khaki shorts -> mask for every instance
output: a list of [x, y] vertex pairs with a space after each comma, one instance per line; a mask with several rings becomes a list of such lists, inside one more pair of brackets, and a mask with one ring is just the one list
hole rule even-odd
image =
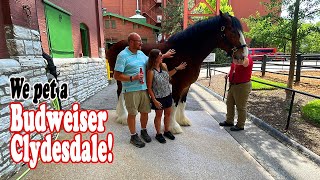
[[136, 115], [139, 113], [137, 112], [143, 113], [147, 113], [151, 112], [150, 98], [146, 90], [140, 90], [142, 91], [128, 92], [124, 93], [124, 97], [126, 108], [128, 112], [128, 114], [132, 115]]

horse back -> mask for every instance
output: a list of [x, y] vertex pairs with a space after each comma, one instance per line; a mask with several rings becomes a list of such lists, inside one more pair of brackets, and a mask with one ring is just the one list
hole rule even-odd
[[111, 48], [107, 51], [106, 55], [106, 59], [108, 60], [111, 72], [112, 71], [113, 71], [115, 66], [116, 60], [119, 53], [124, 49], [125, 49], [126, 46], [128, 46], [128, 42], [126, 40], [122, 40], [111, 46]]
[[[121, 40], [115, 44], [107, 51], [106, 56], [107, 59], [109, 63], [110, 69], [112, 72], [114, 69], [115, 65], [118, 54], [127, 46], [128, 46], [128, 44], [127, 40]], [[142, 44], [142, 49], [141, 49], [144, 54], [148, 56], [150, 51], [153, 49], [159, 49], [164, 53], [170, 48], [165, 45], [166, 44], [160, 43], [159, 44], [153, 43], [155, 44], [149, 43], [151, 44]]]

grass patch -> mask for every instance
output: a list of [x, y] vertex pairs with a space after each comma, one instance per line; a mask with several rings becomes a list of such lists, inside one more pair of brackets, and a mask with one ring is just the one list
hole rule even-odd
[[[252, 89], [255, 90], [269, 90], [278, 89], [275, 87], [267, 85], [252, 81]], [[266, 83], [282, 87], [287, 87], [287, 85], [283, 83], [276, 82], [264, 79], [254, 76], [253, 77], [252, 75], [251, 80], [255, 80]]]
[[314, 100], [312, 101], [311, 101], [304, 106], [302, 108], [302, 113], [303, 117], [304, 117], [310, 120], [319, 124], [320, 124], [320, 100]]

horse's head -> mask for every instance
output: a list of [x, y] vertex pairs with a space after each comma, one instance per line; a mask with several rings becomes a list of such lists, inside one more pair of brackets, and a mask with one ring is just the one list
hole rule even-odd
[[248, 56], [248, 49], [244, 38], [241, 24], [239, 20], [235, 17], [233, 17], [228, 14], [223, 14], [220, 10], [220, 27], [221, 39], [219, 42], [219, 47], [227, 52], [229, 56], [231, 56], [236, 59], [244, 59], [244, 57]]

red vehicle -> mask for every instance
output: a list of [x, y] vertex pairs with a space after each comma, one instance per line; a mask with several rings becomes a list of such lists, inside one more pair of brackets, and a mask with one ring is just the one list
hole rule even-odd
[[253, 58], [251, 59], [255, 61], [256, 60], [262, 61], [263, 55], [267, 54], [271, 55], [276, 53], [276, 48], [248, 48], [249, 50], [249, 55]]

